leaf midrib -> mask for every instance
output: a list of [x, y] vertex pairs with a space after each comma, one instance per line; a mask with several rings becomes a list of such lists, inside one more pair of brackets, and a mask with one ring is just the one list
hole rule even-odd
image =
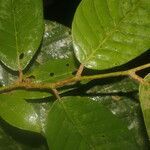
[[15, 42], [16, 54], [17, 58], [18, 70], [21, 70], [21, 67], [19, 59], [19, 51], [18, 40], [18, 36], [16, 24], [15, 10], [14, 5], [14, 0], [11, 0], [11, 2], [12, 8], [11, 6], [12, 10], [13, 22], [15, 37]]
[[[119, 31], [120, 26], [124, 19], [125, 20], [129, 14], [135, 10], [136, 10], [136, 9], [139, 5], [141, 1], [139, 0], [134, 6], [132, 6], [132, 7], [120, 21], [118, 24], [119, 25], [116, 25], [112, 32], [111, 32], [104, 38], [102, 42], [100, 42], [100, 43], [92, 52], [89, 56], [89, 57], [86, 58], [83, 64], [87, 64], [97, 51], [101, 48], [102, 48], [102, 47], [107, 41], [114, 33]], [[133, 8], [135, 6], [134, 10]]]
[[90, 142], [86, 140], [88, 139], [84, 138], [84, 136], [81, 131], [77, 126], [75, 122], [73, 120], [69, 115], [67, 112], [66, 108], [62, 101], [63, 100], [58, 100], [58, 101], [62, 107], [67, 117], [77, 130], [79, 134], [84, 140], [86, 144], [90, 146], [91, 149], [92, 147], [92, 150], [96, 150], [95, 149], [94, 145], [89, 144]]

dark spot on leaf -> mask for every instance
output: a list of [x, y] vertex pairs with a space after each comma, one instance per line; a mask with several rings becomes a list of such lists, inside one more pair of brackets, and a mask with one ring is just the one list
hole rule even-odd
[[102, 135], [103, 138], [105, 138], [105, 135]]
[[22, 53], [19, 55], [19, 59], [23, 59], [24, 57], [24, 53]]
[[50, 76], [53, 77], [54, 75], [54, 73], [50, 73]]
[[71, 75], [76, 75], [76, 71], [75, 71], [71, 73], [73, 74]]
[[33, 75], [32, 75], [27, 78], [33, 79], [37, 78]]
[[68, 62], [66, 65], [68, 68], [70, 66]]

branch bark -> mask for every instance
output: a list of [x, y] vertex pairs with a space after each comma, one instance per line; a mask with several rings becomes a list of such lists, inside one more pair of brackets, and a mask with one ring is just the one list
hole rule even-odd
[[55, 89], [56, 92], [56, 89], [70, 84], [71, 83], [75, 83], [79, 81], [88, 80], [100, 79], [112, 77], [124, 76], [128, 76], [136, 80], [141, 83], [143, 83], [144, 80], [136, 74], [139, 71], [148, 68], [150, 68], [150, 63], [147, 64], [143, 65], [135, 68], [124, 71], [114, 72], [110, 73], [102, 74], [87, 76], [80, 76], [80, 74], [75, 76], [75, 77], [70, 78], [60, 81], [52, 83], [44, 83], [28, 82], [24, 81], [20, 82], [17, 81], [17, 82], [11, 85], [5, 86], [0, 88], [0, 94], [8, 92], [15, 90], [21, 89], [28, 90], [35, 90], [40, 91], [38, 90], [53, 91]]

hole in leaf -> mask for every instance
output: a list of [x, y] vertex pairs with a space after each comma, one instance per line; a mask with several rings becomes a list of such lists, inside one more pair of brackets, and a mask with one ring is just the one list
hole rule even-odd
[[37, 78], [33, 75], [32, 75], [27, 78], [31, 79], [33, 79]]
[[73, 74], [71, 75], [76, 75], [76, 71], [75, 71], [71, 73]]
[[68, 62], [66, 65], [68, 68], [70, 66]]
[[24, 57], [24, 53], [22, 53], [19, 55], [19, 59], [23, 59]]
[[48, 74], [52, 77], [54, 76], [54, 73], [52, 73]]

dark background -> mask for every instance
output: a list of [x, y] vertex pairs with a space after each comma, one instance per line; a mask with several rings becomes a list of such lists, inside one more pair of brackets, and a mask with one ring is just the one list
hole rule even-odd
[[72, 20], [74, 15], [74, 13], [78, 5], [81, 0], [43, 0], [44, 6], [44, 18], [48, 20], [55, 21], [59, 22], [60, 23], [69, 27], [71, 27]]

